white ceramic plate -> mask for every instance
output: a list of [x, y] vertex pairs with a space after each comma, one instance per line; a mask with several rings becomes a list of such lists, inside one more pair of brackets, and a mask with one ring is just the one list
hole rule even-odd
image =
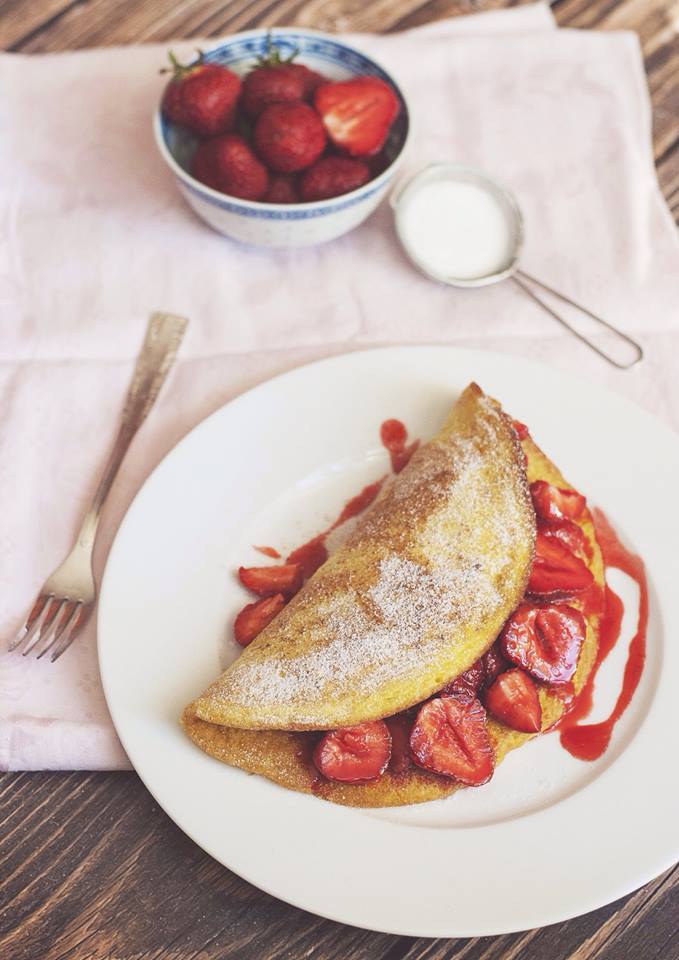
[[[99, 656], [106, 695], [115, 726], [137, 772], [172, 819], [209, 854], [252, 883], [286, 901], [335, 920], [390, 933], [439, 937], [499, 934], [549, 924], [590, 910], [624, 895], [670, 866], [679, 853], [679, 766], [674, 760], [679, 664], [679, 593], [677, 582], [679, 443], [672, 433], [634, 405], [598, 387], [513, 357], [441, 347], [377, 349], [328, 359], [271, 380], [223, 407], [188, 435], [149, 477], [122, 523], [108, 561], [99, 608]], [[232, 572], [238, 565], [266, 562], [251, 546], [270, 543], [285, 552], [318, 531], [353, 493], [385, 471], [386, 461], [377, 433], [385, 417], [402, 418], [413, 436], [427, 437], [435, 430], [457, 394], [473, 378], [514, 416], [528, 424], [534, 437], [591, 502], [603, 507], [624, 539], [646, 562], [651, 592], [647, 661], [640, 686], [603, 759], [588, 765], [565, 754], [555, 735], [546, 735], [508, 756], [489, 785], [422, 806], [375, 811], [347, 809], [288, 791], [223, 765], [200, 752], [183, 734], [177, 721], [181, 711], [237, 652], [230, 638], [232, 617], [246, 599]], [[629, 604], [622, 642], [598, 675], [593, 719], [603, 719], [614, 702], [636, 613], [634, 589], [622, 574], [614, 582]]]

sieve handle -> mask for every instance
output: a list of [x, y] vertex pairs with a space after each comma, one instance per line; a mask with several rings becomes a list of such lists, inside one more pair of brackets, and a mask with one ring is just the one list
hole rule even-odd
[[[644, 355], [641, 345], [631, 337], [602, 317], [594, 313], [586, 307], [523, 271], [517, 270], [512, 278], [522, 290], [564, 327], [609, 363], [620, 369], [628, 369], [641, 361]], [[564, 317], [559, 314], [530, 287], [529, 283], [534, 285], [551, 294], [563, 302], [575, 308], [612, 332], [619, 338], [632, 347], [635, 355], [629, 362], [622, 363], [606, 352], [572, 326]]]

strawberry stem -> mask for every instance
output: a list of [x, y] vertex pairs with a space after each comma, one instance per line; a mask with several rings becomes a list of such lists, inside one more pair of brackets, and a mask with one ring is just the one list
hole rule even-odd
[[160, 74], [173, 73], [175, 81], [183, 78], [196, 68], [202, 64], [204, 60], [204, 52], [197, 48], [198, 59], [189, 64], [182, 64], [177, 58], [172, 50], [168, 50], [168, 58], [170, 62], [170, 67], [165, 67], [160, 69]]
[[285, 65], [291, 63], [299, 54], [299, 48], [294, 48], [288, 57], [281, 57], [280, 49], [273, 44], [273, 38], [270, 30], [267, 35], [266, 48], [266, 56], [257, 56], [256, 61], [257, 66], [262, 67], [273, 67]]

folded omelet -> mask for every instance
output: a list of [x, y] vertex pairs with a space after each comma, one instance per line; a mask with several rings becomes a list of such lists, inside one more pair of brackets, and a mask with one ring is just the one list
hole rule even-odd
[[[557, 469], [529, 438], [520, 443], [510, 417], [474, 383], [463, 392], [438, 434], [415, 453], [407, 467], [385, 484], [378, 499], [359, 520], [352, 534], [215, 683], [185, 710], [182, 720], [185, 731], [202, 750], [222, 761], [287, 787], [343, 804], [370, 807], [406, 804], [441, 798], [461, 786], [454, 780], [408, 764], [406, 769], [387, 769], [379, 778], [363, 783], [340, 783], [320, 777], [310, 757], [319, 732], [389, 717], [425, 700], [467, 669], [488, 650], [525, 593], [533, 559], [536, 524], [528, 483], [538, 479], [571, 490]], [[582, 688], [596, 659], [600, 610], [583, 608], [587, 630], [572, 683], [575, 694]], [[535, 736], [513, 730], [489, 716], [488, 728], [497, 764], [507, 752]], [[603, 563], [588, 511], [579, 522], [589, 544], [587, 564], [597, 585], [604, 585]], [[554, 725], [565, 708], [559, 693], [541, 686], [542, 730]]]

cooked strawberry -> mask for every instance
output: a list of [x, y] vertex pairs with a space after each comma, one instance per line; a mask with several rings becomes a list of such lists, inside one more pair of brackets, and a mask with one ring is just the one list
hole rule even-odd
[[261, 159], [274, 171], [282, 173], [291, 173], [307, 168], [316, 161], [323, 151], [326, 141], [323, 125], [317, 113], [306, 103], [276, 103], [267, 107], [258, 118], [254, 131], [254, 145]]
[[502, 652], [499, 642], [496, 641], [493, 645], [484, 655], [481, 659], [484, 667], [484, 676], [483, 685], [487, 687], [494, 681], [499, 674], [506, 670], [509, 664]]
[[513, 420], [512, 424], [515, 431], [519, 440], [526, 440], [529, 436], [529, 431], [527, 426], [521, 422], [517, 420]]
[[191, 172], [194, 177], [214, 189], [232, 196], [250, 200], [260, 200], [268, 187], [268, 175], [266, 169], [243, 138], [235, 134], [226, 134], [200, 143], [194, 153], [191, 165]]
[[479, 659], [466, 671], [461, 674], [455, 679], [447, 684], [440, 692], [441, 696], [453, 696], [466, 702], [473, 700], [476, 696], [478, 690], [484, 680], [485, 672], [483, 661]]
[[494, 768], [494, 754], [487, 730], [485, 709], [477, 699], [465, 703], [453, 697], [442, 697], [430, 700], [421, 707], [410, 735], [410, 745], [412, 756], [419, 765], [430, 771], [454, 778], [468, 785], [479, 785], [488, 781], [492, 776]]
[[420, 442], [418, 438], [410, 444], [406, 446], [401, 450], [393, 451], [392, 456], [392, 468], [394, 473], [400, 473], [407, 465], [415, 452], [419, 448]]
[[174, 73], [165, 90], [162, 101], [162, 110], [167, 119], [190, 130], [200, 136], [212, 136], [229, 131], [233, 127], [237, 102], [242, 84], [239, 77], [226, 67], [218, 64], [205, 63], [202, 53], [196, 62], [186, 66], [179, 63], [170, 50], [169, 57], [171, 64], [170, 72]]
[[333, 143], [354, 156], [367, 156], [377, 153], [384, 144], [391, 126], [398, 113], [399, 103], [394, 90], [384, 81], [376, 77], [360, 76], [346, 81], [322, 84], [315, 90], [314, 103], [322, 119], [326, 130]]
[[538, 521], [538, 529], [545, 537], [555, 539], [574, 554], [589, 558], [591, 554], [591, 548], [583, 529], [573, 521], [565, 520], [555, 524]]
[[303, 201], [308, 202], [326, 199], [344, 194], [361, 186], [369, 180], [370, 174], [368, 167], [364, 162], [346, 157], [328, 156], [320, 159], [304, 172], [300, 184], [300, 190]]
[[305, 579], [311, 577], [316, 571], [328, 558], [328, 551], [324, 541], [324, 536], [320, 535], [293, 551], [288, 557], [286, 562], [300, 565]]
[[269, 624], [285, 605], [287, 599], [281, 594], [277, 594], [247, 605], [239, 612], [234, 623], [234, 638], [242, 646], [246, 646]]
[[553, 599], [571, 596], [587, 589], [593, 582], [592, 574], [583, 561], [574, 554], [557, 539], [545, 535], [543, 531], [539, 530], [536, 537], [535, 554], [528, 585], [528, 592], [536, 596]]
[[485, 705], [489, 712], [497, 719], [510, 728], [523, 732], [532, 733], [539, 732], [541, 728], [541, 707], [535, 683], [527, 673], [517, 667], [501, 673], [487, 690], [485, 696]]
[[296, 563], [287, 563], [287, 564], [248, 568], [240, 567], [238, 573], [241, 583], [247, 588], [259, 596], [266, 597], [280, 592], [288, 598], [298, 591], [302, 583], [302, 567]]
[[384, 721], [378, 720], [332, 731], [324, 735], [314, 750], [313, 759], [318, 770], [327, 778], [331, 780], [350, 783], [362, 782], [374, 779], [383, 773], [389, 762], [391, 754], [391, 736]]
[[548, 683], [564, 683], [570, 680], [574, 673], [586, 631], [586, 622], [581, 612], [565, 604], [555, 604], [540, 606], [525, 603], [520, 605], [504, 626], [500, 639], [503, 651], [508, 658], [538, 679]]
[[261, 199], [263, 202], [287, 204], [294, 203], [298, 203], [300, 200], [294, 181], [290, 176], [280, 175], [276, 175], [271, 178], [268, 189]]
[[566, 520], [576, 521], [583, 514], [586, 504], [585, 497], [573, 490], [559, 488], [539, 479], [530, 485], [530, 491], [537, 516], [549, 522], [556, 523]]
[[294, 102], [303, 99], [305, 92], [304, 80], [299, 71], [290, 69], [291, 65], [284, 63], [277, 65], [260, 66], [251, 71], [243, 80], [241, 104], [246, 113], [253, 117], [258, 117], [268, 105], [275, 103]]
[[404, 713], [400, 713], [385, 720], [391, 737], [391, 757], [389, 763], [389, 768], [391, 772], [398, 775], [406, 772], [413, 766], [410, 754], [409, 738], [413, 720]]

